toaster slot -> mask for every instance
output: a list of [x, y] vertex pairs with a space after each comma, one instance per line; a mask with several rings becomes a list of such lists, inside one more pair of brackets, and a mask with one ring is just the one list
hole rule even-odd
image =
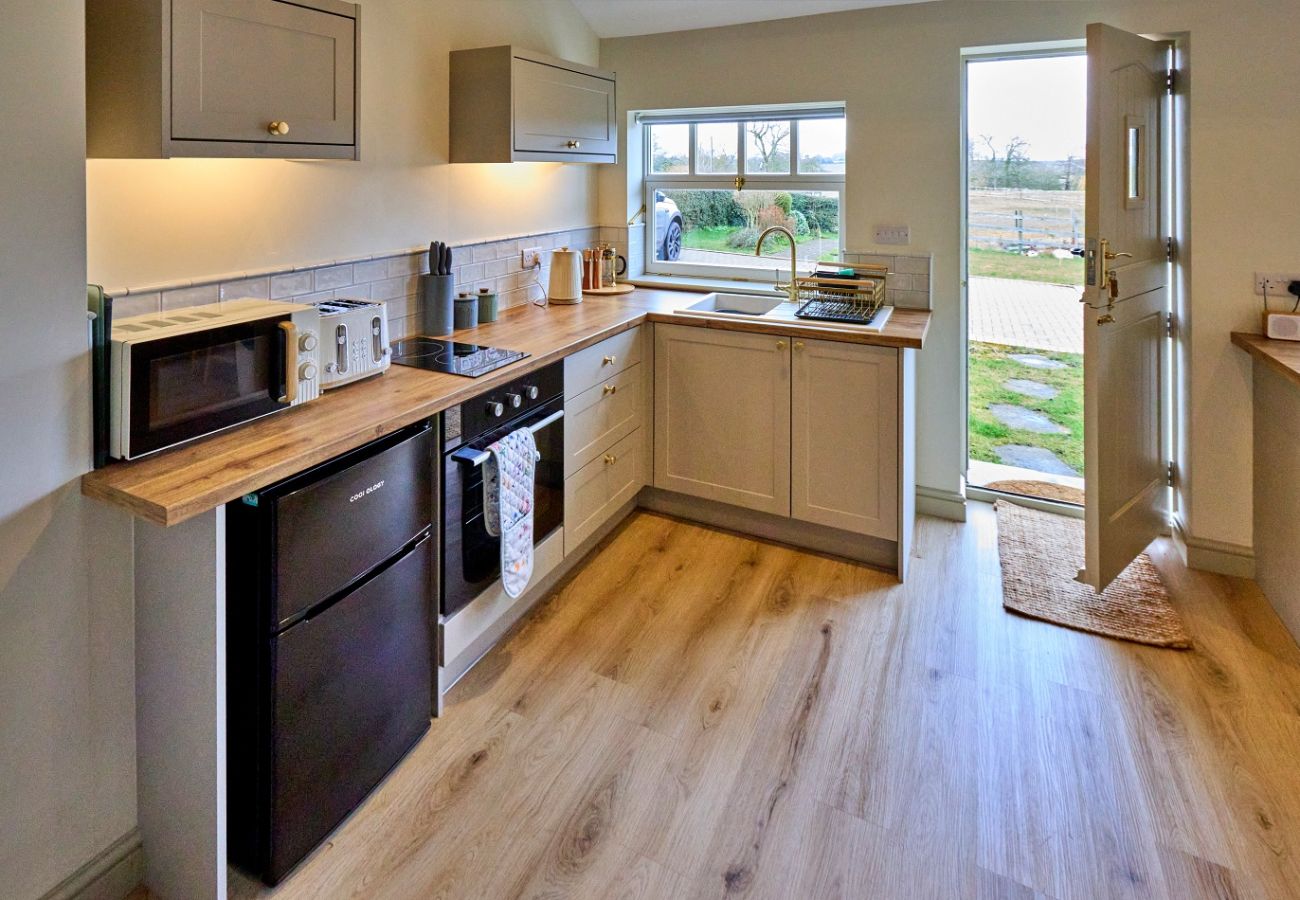
[[346, 324], [338, 324], [335, 330], [336, 371], [340, 374], [346, 374], [349, 370], [349, 341], [348, 328]]

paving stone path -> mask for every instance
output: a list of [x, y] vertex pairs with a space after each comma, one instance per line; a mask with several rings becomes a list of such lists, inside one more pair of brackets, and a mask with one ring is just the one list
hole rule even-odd
[[1010, 428], [1040, 434], [1069, 434], [1069, 429], [1056, 423], [1045, 414], [1016, 405], [1006, 404], [990, 404], [989, 411], [998, 421]]
[[1066, 363], [1035, 354], [1010, 354], [1009, 358], [1015, 361], [1031, 368], [1047, 370], [1057, 370], [1069, 368]]
[[1006, 445], [993, 448], [1003, 464], [1059, 475], [1078, 476], [1078, 472], [1067, 465], [1048, 449], [1021, 445]]
[[1056, 388], [1036, 381], [1025, 379], [1010, 379], [1002, 383], [1004, 388], [1013, 392], [1039, 400], [1049, 400], [1055, 398], [1059, 392]]

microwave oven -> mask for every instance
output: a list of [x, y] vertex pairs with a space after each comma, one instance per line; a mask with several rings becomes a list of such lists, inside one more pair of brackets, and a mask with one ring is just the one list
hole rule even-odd
[[120, 459], [134, 459], [313, 400], [320, 394], [318, 369], [319, 311], [312, 305], [249, 299], [189, 307], [167, 313], [128, 317], [112, 323], [110, 349], [110, 455]]

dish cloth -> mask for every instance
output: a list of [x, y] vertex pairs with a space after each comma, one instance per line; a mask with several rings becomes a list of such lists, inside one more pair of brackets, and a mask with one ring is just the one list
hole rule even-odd
[[500, 537], [500, 566], [503, 586], [508, 596], [517, 598], [525, 590], [531, 578], [534, 563], [533, 524], [535, 465], [540, 457], [532, 431], [525, 427], [511, 433], [488, 447], [489, 458], [484, 464], [483, 482], [485, 527], [489, 535]]

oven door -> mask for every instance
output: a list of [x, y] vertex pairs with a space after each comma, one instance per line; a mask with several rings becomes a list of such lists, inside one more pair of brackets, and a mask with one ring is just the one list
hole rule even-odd
[[558, 397], [470, 444], [444, 455], [444, 513], [441, 612], [448, 616], [460, 610], [494, 584], [500, 578], [500, 539], [487, 533], [484, 522], [483, 466], [473, 459], [494, 442], [515, 430], [551, 419], [533, 433], [540, 456], [535, 473], [534, 500], [534, 544], [539, 543], [563, 523], [563, 397]]
[[[298, 349], [288, 346], [290, 313], [248, 322], [226, 325], [186, 334], [129, 344], [129, 434], [127, 458], [134, 458], [287, 408], [294, 398], [286, 395], [286, 357]], [[297, 388], [296, 378], [288, 387]]]

